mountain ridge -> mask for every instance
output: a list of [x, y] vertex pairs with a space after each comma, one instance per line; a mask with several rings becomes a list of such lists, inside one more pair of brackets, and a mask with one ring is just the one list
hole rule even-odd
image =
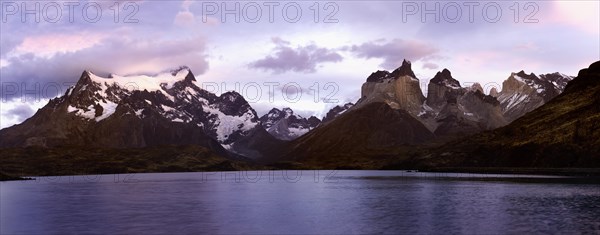
[[167, 144], [196, 144], [207, 147], [221, 155], [228, 156], [227, 151], [220, 145], [230, 143], [244, 135], [258, 123], [257, 115], [241, 95], [232, 92], [217, 96], [198, 87], [193, 73], [186, 66], [171, 72], [162, 73], [153, 77], [144, 75], [128, 77], [113, 75], [109, 78], [100, 77], [89, 71], [84, 71], [76, 84], [67, 90], [64, 95], [53, 99], [29, 119], [20, 124], [0, 130], [0, 146], [6, 147], [29, 146], [39, 146], [43, 147], [84, 145], [113, 148], [148, 147]]
[[269, 133], [278, 139], [285, 140], [293, 140], [305, 134], [316, 127], [321, 123], [321, 120], [314, 116], [306, 118], [294, 113], [293, 109], [286, 107], [281, 110], [274, 108], [264, 115], [259, 118], [261, 124], [267, 131]]
[[360, 153], [374, 157], [381, 156], [392, 157], [398, 148], [425, 148], [430, 145], [444, 143], [501, 127], [509, 123], [506, 119], [506, 99], [499, 99], [508, 95], [539, 95], [534, 99], [512, 100], [513, 104], [525, 107], [510, 113], [517, 118], [532, 107], [543, 105], [549, 97], [556, 96], [564, 89], [571, 89], [569, 76], [557, 73], [539, 75], [522, 71], [510, 75], [500, 93], [485, 95], [481, 86], [477, 83], [464, 88], [446, 67], [429, 80], [427, 96], [421, 91], [420, 82], [413, 72], [409, 61], [404, 60], [401, 66], [391, 72], [377, 71], [368, 76], [361, 90], [362, 97], [355, 104], [349, 103], [331, 108], [322, 121], [313, 116], [306, 118], [298, 115], [290, 108], [279, 109], [273, 108], [261, 118], [241, 94], [233, 91], [224, 93], [218, 96], [199, 87], [196, 78], [188, 67], [184, 66], [151, 76], [144, 75], [122, 76], [112, 74], [108, 78], [100, 77], [88, 70], [84, 71], [76, 84], [67, 90], [63, 96], [53, 99], [32, 117], [21, 124], [0, 130], [0, 147], [63, 147], [86, 146], [101, 148], [144, 148], [171, 145], [199, 145], [226, 157], [271, 163], [284, 160], [316, 163], [320, 157], [335, 156], [344, 159]]

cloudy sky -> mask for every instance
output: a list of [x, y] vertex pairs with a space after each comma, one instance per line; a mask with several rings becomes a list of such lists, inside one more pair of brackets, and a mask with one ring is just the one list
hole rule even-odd
[[291, 107], [302, 115], [321, 115], [334, 105], [357, 100], [360, 96], [360, 87], [370, 73], [381, 69], [394, 70], [405, 59], [412, 61], [413, 70], [421, 81], [423, 90], [437, 71], [447, 67], [464, 86], [479, 81], [488, 91], [492, 87], [501, 88], [502, 81], [512, 73], [522, 70], [538, 74], [556, 71], [575, 76], [579, 70], [600, 58], [599, 1], [500, 1], [496, 2], [398, 1], [301, 1], [297, 2], [203, 1], [138, 1], [22, 2], [1, 0], [2, 14], [0, 33], [0, 58], [2, 93], [0, 108], [0, 127], [6, 127], [22, 121], [30, 116], [50, 98], [62, 93], [77, 81], [83, 70], [87, 69], [101, 75], [153, 74], [183, 65], [189, 66], [206, 89], [218, 93], [234, 89], [244, 95], [261, 115], [273, 107]]

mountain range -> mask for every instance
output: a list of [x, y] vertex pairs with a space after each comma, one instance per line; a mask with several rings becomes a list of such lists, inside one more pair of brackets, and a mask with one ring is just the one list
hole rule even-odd
[[[362, 86], [360, 100], [333, 107], [322, 119], [312, 116], [307, 118], [296, 114], [291, 108], [272, 109], [260, 118], [243, 96], [233, 91], [217, 95], [201, 89], [191, 70], [185, 66], [153, 76], [127, 76], [111, 75], [103, 77], [84, 70], [78, 82], [63, 95], [52, 100], [23, 123], [0, 130], [0, 148], [78, 148], [85, 146], [92, 148], [121, 149], [192, 145], [199, 146], [227, 159], [273, 164], [284, 162], [295, 162], [312, 167], [367, 166], [381, 166], [378, 157], [383, 162], [393, 162], [402, 159], [420, 166], [439, 166], [444, 158], [431, 149], [464, 146], [456, 143], [474, 143], [479, 146], [487, 146], [480, 139], [495, 133], [504, 133], [512, 129], [525, 137], [523, 130], [515, 129], [515, 125], [525, 125], [523, 120], [538, 124], [539, 128], [558, 129], [539, 122], [550, 117], [549, 112], [560, 111], [571, 112], [560, 107], [571, 105], [557, 100], [564, 100], [586, 89], [580, 77], [595, 77], [597, 66], [593, 65], [571, 82], [573, 77], [558, 73], [537, 75], [523, 71], [512, 73], [503, 83], [501, 92], [493, 89], [486, 95], [479, 83], [464, 88], [448, 69], [440, 70], [429, 82], [426, 94], [420, 89], [420, 81], [412, 70], [410, 62], [405, 60], [395, 71], [376, 71], [368, 76]], [[574, 114], [569, 124], [577, 125], [581, 138], [588, 139], [598, 133], [580, 134], [596, 126]], [[564, 143], [558, 136], [555, 141], [537, 143], [538, 145]], [[540, 120], [526, 119], [534, 114]], [[588, 111], [597, 116], [597, 108]], [[587, 101], [596, 102], [593, 96]], [[422, 159], [437, 159], [430, 162]]]
[[290, 108], [284, 108], [281, 110], [274, 108], [259, 119], [262, 126], [272, 135], [277, 139], [286, 140], [292, 140], [305, 134], [309, 131], [317, 127], [321, 123], [320, 119], [314, 116], [309, 117], [308, 119], [294, 113], [294, 111]]
[[511, 122], [527, 113], [544, 104], [560, 94], [564, 90], [567, 83], [573, 79], [573, 77], [558, 73], [546, 74], [540, 75], [539, 77], [532, 73], [528, 74], [521, 70], [520, 72], [511, 74], [503, 83], [502, 90], [495, 95], [500, 103], [502, 109], [502, 113], [509, 122]]
[[541, 168], [581, 168], [600, 167], [600, 61], [591, 64], [588, 68], [580, 70], [577, 77], [566, 85], [563, 92], [546, 103], [519, 118], [508, 125], [494, 130], [482, 133], [457, 141], [453, 141], [439, 147], [435, 148], [420, 156], [416, 156], [410, 160], [411, 164], [423, 167], [518, 167]]
[[89, 71], [84, 71], [76, 85], [68, 89], [63, 96], [53, 99], [33, 116], [22, 123], [0, 131], [0, 146], [6, 147], [31, 146], [49, 147], [72, 146], [83, 146], [113, 148], [135, 148], [174, 144], [194, 144], [206, 147], [221, 155], [229, 155], [224, 147], [247, 134], [249, 130], [258, 124], [258, 116], [241, 95], [231, 91], [218, 96], [199, 88], [192, 72], [186, 66], [179, 69], [153, 76], [140, 76], [126, 77], [111, 75], [107, 78], [100, 77]]

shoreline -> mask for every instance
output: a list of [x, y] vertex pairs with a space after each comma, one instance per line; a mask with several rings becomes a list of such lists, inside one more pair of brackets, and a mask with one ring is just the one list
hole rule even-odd
[[2, 173], [0, 173], [0, 182], [3, 181], [16, 181], [31, 180], [35, 180], [35, 178], [25, 177], [12, 176]]
[[[487, 174], [492, 175], [496, 174], [507, 175], [523, 175], [546, 176], [561, 176], [585, 178], [596, 178], [600, 177], [600, 168], [518, 168], [496, 167], [440, 167], [436, 168], [424, 168], [420, 169], [416, 168], [410, 169], [349, 169], [346, 170], [369, 171], [399, 171], [421, 173], [440, 173]], [[292, 170], [309, 171], [313, 170], [326, 171], [343, 171], [347, 169], [330, 169], [305, 168], [301, 169], [256, 169], [234, 170], [196, 171], [177, 171], [167, 172], [163, 171], [133, 172], [90, 173], [88, 174], [67, 174], [45, 175], [39, 175], [31, 174], [27, 176], [18, 177], [1, 174], [0, 181], [35, 180], [35, 177], [47, 177], [70, 176], [101, 175], [124, 174], [139, 174], [162, 173], [188, 173], [211, 172], [231, 172], [254, 171], [281, 171]]]
[[522, 168], [500, 167], [436, 167], [434, 168], [417, 169], [420, 172], [445, 173], [463, 173], [486, 174], [504, 174], [527, 175], [540, 175], [563, 176], [592, 177], [600, 177], [600, 168]]

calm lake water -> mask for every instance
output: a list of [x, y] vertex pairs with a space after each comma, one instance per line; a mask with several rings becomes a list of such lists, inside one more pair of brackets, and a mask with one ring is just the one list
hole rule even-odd
[[394, 171], [264, 171], [250, 172], [177, 173], [51, 177], [40, 177], [33, 181], [0, 182], [0, 233], [5, 234], [67, 234], [78, 233], [129, 234], [250, 233], [254, 234], [275, 233], [313, 234], [334, 233], [338, 234], [377, 233], [430, 233], [439, 234], [466, 233], [470, 234], [581, 233], [600, 233], [600, 186], [598, 182], [565, 177], [426, 173]]

